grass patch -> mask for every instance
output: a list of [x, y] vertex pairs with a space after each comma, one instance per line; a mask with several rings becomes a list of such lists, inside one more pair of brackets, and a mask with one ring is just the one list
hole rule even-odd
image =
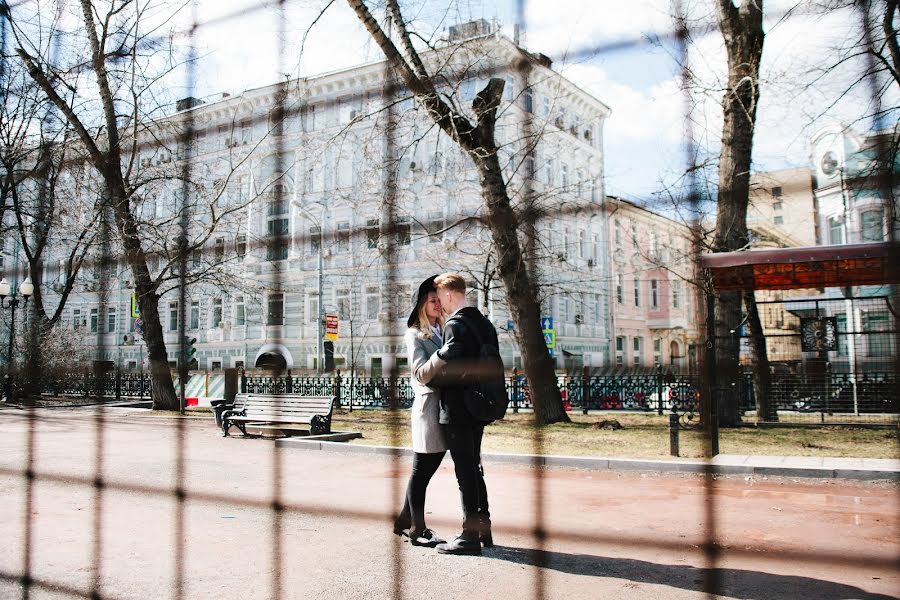
[[[530, 414], [513, 414], [487, 428], [483, 444], [483, 452], [492, 452], [667, 459], [669, 455], [668, 416], [652, 414], [614, 414], [592, 415], [570, 414], [571, 423], [552, 424], [542, 429], [535, 428]], [[824, 426], [820, 428], [799, 427], [755, 428], [724, 428], [720, 430], [720, 452], [724, 454], [897, 458], [900, 454], [900, 437], [898, 429]], [[351, 443], [410, 447], [409, 411], [356, 410], [351, 413], [345, 410], [337, 410], [333, 418], [333, 429], [339, 431], [360, 431], [364, 437]], [[680, 455], [685, 458], [699, 458], [703, 456], [704, 443], [700, 432], [683, 429], [680, 433]], [[623, 429], [598, 428], [594, 425], [603, 420], [617, 420]]]

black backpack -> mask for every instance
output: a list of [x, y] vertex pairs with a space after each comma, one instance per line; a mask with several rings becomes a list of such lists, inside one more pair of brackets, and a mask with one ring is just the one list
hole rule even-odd
[[[470, 392], [464, 396], [466, 408], [473, 418], [481, 422], [488, 423], [504, 418], [510, 401], [505, 382], [505, 369], [499, 352], [497, 336], [492, 324], [485, 319], [490, 326], [492, 335], [490, 340], [484, 340], [476, 327], [466, 324], [466, 328], [470, 330], [478, 341], [480, 349], [477, 357], [469, 369], [465, 377], [465, 385]], [[465, 322], [461, 318], [458, 322]]]

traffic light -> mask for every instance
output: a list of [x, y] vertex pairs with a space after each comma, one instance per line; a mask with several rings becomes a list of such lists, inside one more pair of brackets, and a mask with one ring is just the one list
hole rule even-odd
[[189, 369], [197, 365], [197, 360], [196, 356], [197, 350], [195, 346], [197, 339], [196, 337], [189, 338], [185, 337], [185, 347], [184, 351], [186, 363]]
[[329, 340], [330, 341], [324, 341], [324, 372], [331, 372], [335, 370], [334, 355], [334, 346], [333, 342]]

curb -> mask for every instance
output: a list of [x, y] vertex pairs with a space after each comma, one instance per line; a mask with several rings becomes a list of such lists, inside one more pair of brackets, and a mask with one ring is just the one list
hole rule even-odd
[[[647, 471], [651, 472], [732, 475], [748, 475], [861, 480], [883, 480], [900, 481], [900, 466], [886, 466], [882, 468], [864, 468], [813, 466], [809, 467], [771, 464], [734, 464], [735, 456], [721, 455], [711, 462], [684, 460], [665, 461], [661, 460], [547, 455], [543, 456], [502, 453], [485, 453], [481, 455], [487, 462], [544, 467], [561, 467], [600, 471]], [[413, 451], [409, 448], [381, 446], [354, 445], [341, 442], [310, 440], [299, 438], [276, 439], [276, 446], [309, 451], [325, 451], [401, 457], [412, 457]]]

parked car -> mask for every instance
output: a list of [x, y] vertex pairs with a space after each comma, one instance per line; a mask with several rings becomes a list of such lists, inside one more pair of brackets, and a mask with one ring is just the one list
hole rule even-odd
[[[672, 410], [674, 405], [677, 412], [696, 411], [698, 403], [697, 391], [692, 384], [675, 382], [664, 385], [662, 389], [663, 410]], [[647, 397], [648, 410], [656, 410], [659, 406], [659, 391], [655, 391]]]

